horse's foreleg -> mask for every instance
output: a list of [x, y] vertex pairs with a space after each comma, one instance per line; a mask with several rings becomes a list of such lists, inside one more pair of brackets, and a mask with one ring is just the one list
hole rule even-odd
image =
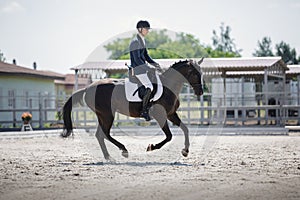
[[98, 141], [101, 148], [103, 154], [106, 160], [111, 160], [111, 158], [109, 154], [104, 141], [105, 137], [105, 136], [100, 125], [98, 125], [96, 133], [96, 137]]
[[155, 145], [151, 144], [148, 146], [147, 151], [151, 151], [157, 149], [159, 149], [168, 142], [171, 141], [172, 137], [172, 134], [170, 130], [167, 122], [167, 118], [166, 115], [165, 110], [162, 106], [156, 105], [155, 105], [152, 116], [156, 119], [166, 136], [166, 138], [161, 142]]
[[186, 157], [188, 156], [190, 143], [189, 140], [189, 131], [185, 124], [183, 123], [179, 117], [176, 112], [173, 114], [168, 116], [168, 119], [175, 125], [179, 126], [182, 130], [184, 133], [185, 138], [185, 142], [184, 143], [185, 147], [186, 148], [182, 149], [182, 155]]
[[163, 141], [159, 143], [154, 145], [152, 144], [149, 145], [147, 149], [147, 151], [151, 151], [157, 149], [159, 149], [172, 139], [172, 134], [170, 130], [167, 122], [165, 122], [164, 127], [163, 125], [162, 129], [164, 132], [166, 136], [166, 137]]

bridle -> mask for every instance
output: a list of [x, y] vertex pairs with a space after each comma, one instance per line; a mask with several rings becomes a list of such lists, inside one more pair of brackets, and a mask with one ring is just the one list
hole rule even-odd
[[203, 89], [203, 82], [202, 84], [203, 81], [202, 76], [203, 78], [202, 72], [199, 73], [201, 74], [196, 76], [198, 76], [198, 80], [200, 80], [200, 83], [192, 83], [189, 81], [191, 76], [192, 76], [192, 72], [194, 71], [191, 71], [188, 76], [187, 79], [188, 80], [190, 85], [194, 88], [199, 87]]

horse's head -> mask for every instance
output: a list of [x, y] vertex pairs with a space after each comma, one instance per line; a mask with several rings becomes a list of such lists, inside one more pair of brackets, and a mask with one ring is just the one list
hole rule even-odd
[[[187, 82], [191, 85], [194, 91], [195, 95], [200, 96], [203, 94], [202, 79], [202, 74], [201, 70], [200, 65], [203, 61], [203, 57], [199, 62], [192, 60], [190, 60], [180, 61], [172, 65], [164, 74], [169, 80], [173, 80], [171, 82], [171, 84], [177, 85], [175, 84], [181, 82], [179, 83]], [[168, 86], [171, 87], [173, 86]]]
[[192, 87], [194, 91], [195, 95], [200, 96], [203, 94], [202, 76], [202, 72], [200, 66], [200, 65], [203, 61], [203, 57], [201, 60], [197, 62], [198, 61], [190, 60], [186, 61], [186, 63], [185, 67], [182, 67], [181, 73]]

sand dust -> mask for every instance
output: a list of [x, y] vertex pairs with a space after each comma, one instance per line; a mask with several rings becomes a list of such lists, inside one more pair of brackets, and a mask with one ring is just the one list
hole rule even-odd
[[109, 162], [105, 161], [95, 138], [87, 134], [76, 134], [73, 138], [63, 139], [55, 136], [27, 139], [0, 139], [0, 199], [6, 200], [29, 199], [127, 199], [260, 199], [300, 199], [300, 136], [221, 136], [215, 137], [197, 136], [191, 137], [190, 157], [184, 158], [179, 154], [183, 146], [183, 136], [174, 136], [172, 142], [161, 149], [150, 153], [145, 152], [146, 148], [149, 143], [160, 141], [164, 136], [114, 136], [129, 149], [129, 159], [123, 158], [120, 151], [114, 146], [107, 143], [109, 151], [116, 162]]

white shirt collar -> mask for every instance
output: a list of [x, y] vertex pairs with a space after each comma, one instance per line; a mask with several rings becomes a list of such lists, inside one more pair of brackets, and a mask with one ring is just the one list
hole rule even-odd
[[145, 41], [144, 36], [140, 33], [138, 33], [142, 40], [145, 47]]

